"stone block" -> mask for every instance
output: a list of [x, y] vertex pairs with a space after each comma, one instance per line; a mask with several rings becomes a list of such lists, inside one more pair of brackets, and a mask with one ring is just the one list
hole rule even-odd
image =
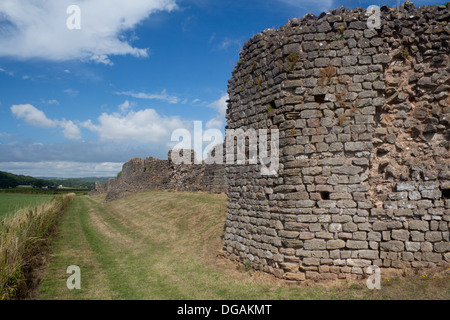
[[338, 239], [339, 240], [331, 240], [327, 241], [327, 243], [326, 248], [330, 250], [337, 249], [345, 248], [346, 244], [346, 242]]
[[346, 245], [347, 248], [352, 249], [368, 249], [368, 243], [367, 241], [355, 240], [347, 240]]
[[436, 263], [438, 263], [442, 261], [442, 254], [433, 252], [424, 252], [422, 255], [422, 260], [425, 261]]
[[399, 252], [404, 250], [405, 248], [404, 242], [396, 240], [391, 240], [393, 241], [381, 242], [380, 246], [382, 250], [389, 251]]
[[358, 252], [358, 256], [360, 259], [364, 259], [375, 260], [379, 258], [377, 250], [359, 250]]
[[405, 230], [392, 230], [391, 234], [391, 238], [394, 240], [398, 240], [407, 241], [409, 240], [409, 235], [410, 235], [409, 231]]
[[427, 231], [429, 232], [425, 232], [425, 239], [426, 241], [435, 242], [442, 241], [442, 232], [440, 231]]
[[414, 221], [409, 221], [408, 224], [410, 230], [427, 231], [429, 230], [429, 225], [428, 221], [418, 220], [412, 220]]
[[434, 248], [435, 252], [442, 253], [450, 252], [450, 242], [446, 241], [444, 242], [440, 242], [434, 243]]
[[406, 250], [411, 252], [415, 252], [419, 251], [421, 246], [420, 243], [421, 242], [410, 242], [406, 241], [405, 244]]
[[318, 118], [322, 117], [323, 114], [322, 113], [320, 110], [305, 110], [300, 113], [301, 118], [305, 119], [314, 118]]
[[310, 240], [305, 240], [304, 243], [304, 249], [307, 250], [322, 250], [326, 249], [326, 241], [323, 239], [312, 239]]
[[358, 230], [358, 226], [354, 223], [353, 222], [349, 222], [342, 225], [342, 230], [346, 232], [354, 232]]
[[296, 281], [304, 281], [306, 278], [305, 273], [299, 272], [294, 272], [296, 273], [290, 272], [286, 273], [285, 273], [283, 277], [287, 280]]
[[376, 231], [384, 231], [388, 229], [387, 227], [387, 223], [383, 221], [378, 221], [374, 222], [373, 226], [373, 230]]
[[379, 64], [377, 63], [383, 64], [387, 64], [391, 62], [391, 58], [386, 54], [379, 54], [372, 57], [372, 59], [374, 64]]
[[315, 238], [315, 233], [309, 232], [300, 232], [299, 237], [299, 239], [304, 240], [309, 240]]

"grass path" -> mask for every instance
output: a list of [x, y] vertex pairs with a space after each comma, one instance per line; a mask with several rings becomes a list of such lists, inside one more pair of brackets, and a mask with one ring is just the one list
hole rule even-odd
[[[54, 244], [50, 264], [37, 299], [105, 299], [157, 300], [210, 299], [214, 300], [305, 299], [449, 299], [449, 277], [412, 281], [401, 279], [392, 279], [388, 282], [384, 280], [382, 290], [370, 291], [361, 283], [343, 283], [332, 285], [311, 287], [287, 285], [259, 272], [246, 272], [237, 270], [233, 264], [216, 256], [220, 248], [226, 209], [226, 198], [222, 195], [153, 191], [136, 195], [110, 203], [104, 204], [102, 196], [88, 197], [77, 197], [61, 222], [59, 232]], [[82, 290], [68, 290], [66, 286], [66, 268], [71, 265], [78, 265], [81, 270]]]

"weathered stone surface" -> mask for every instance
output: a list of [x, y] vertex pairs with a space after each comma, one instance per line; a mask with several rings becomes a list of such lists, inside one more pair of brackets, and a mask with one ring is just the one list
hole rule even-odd
[[446, 241], [442, 241], [444, 242], [438, 242], [434, 244], [434, 250], [439, 253], [446, 253], [450, 252], [450, 242]]
[[425, 240], [427, 241], [434, 242], [441, 241], [442, 239], [442, 232], [438, 231], [429, 231], [425, 233]]
[[204, 162], [200, 164], [195, 164], [193, 151], [189, 150], [183, 151], [190, 153], [190, 164], [175, 164], [172, 160], [169, 152], [169, 160], [161, 160], [154, 158], [140, 159], [136, 158], [132, 159], [123, 165], [121, 177], [109, 180], [106, 187], [100, 184], [97, 184], [96, 193], [107, 193], [106, 201], [112, 201], [139, 192], [150, 190], [168, 190], [191, 191], [201, 191], [215, 193], [223, 193], [227, 191], [228, 186], [225, 171], [225, 166], [221, 164], [207, 164]]
[[367, 241], [353, 240], [347, 240], [346, 245], [347, 248], [352, 249], [368, 249], [368, 243]]
[[403, 241], [393, 240], [393, 241], [383, 242], [381, 242], [380, 247], [384, 250], [389, 251], [393, 251], [398, 252], [403, 251], [405, 246]]
[[301, 281], [305, 280], [306, 278], [306, 277], [305, 273], [299, 272], [295, 273], [289, 272], [283, 275], [285, 276], [283, 276], [286, 280]]
[[358, 253], [359, 258], [362, 259], [366, 259], [375, 260], [379, 258], [379, 254], [378, 250], [359, 250]]
[[420, 242], [405, 242], [405, 246], [407, 251], [410, 251], [415, 252], [419, 251], [421, 246], [420, 247]]
[[304, 248], [307, 250], [321, 250], [326, 249], [326, 241], [322, 239], [312, 239], [310, 240], [305, 240], [304, 244]]
[[387, 223], [382, 221], [376, 221], [373, 225], [373, 230], [376, 231], [384, 231], [388, 229], [387, 227]]
[[429, 225], [428, 221], [417, 220], [413, 220], [408, 222], [409, 228], [411, 230], [428, 231], [429, 229]]
[[410, 235], [409, 231], [405, 230], [393, 230], [391, 233], [391, 238], [394, 240], [408, 241], [409, 239], [409, 235]]
[[[226, 255], [244, 261], [251, 251], [253, 267], [276, 274], [281, 278], [285, 275], [295, 278], [299, 271], [286, 267], [274, 267], [274, 262], [289, 263], [294, 257], [300, 264], [300, 270], [307, 280], [330, 278], [332, 274], [341, 278], [363, 276], [365, 266], [374, 264], [397, 268], [440, 266], [449, 261], [450, 183], [450, 155], [448, 146], [450, 127], [448, 92], [449, 44], [449, 6], [425, 6], [416, 8], [407, 2], [396, 9], [382, 7], [383, 28], [376, 30], [367, 29], [367, 18], [363, 9], [335, 10], [317, 17], [310, 15], [293, 20], [283, 27], [256, 35], [243, 48], [237, 65], [229, 82], [227, 118], [229, 129], [279, 129], [279, 171], [271, 176], [263, 176], [258, 166], [226, 165], [226, 175], [229, 182], [227, 217], [223, 246]], [[270, 258], [265, 255], [267, 251], [274, 252]]]
[[338, 239], [339, 240], [331, 240], [327, 241], [327, 245], [326, 246], [327, 249], [338, 249], [345, 248], [346, 244], [346, 242]]

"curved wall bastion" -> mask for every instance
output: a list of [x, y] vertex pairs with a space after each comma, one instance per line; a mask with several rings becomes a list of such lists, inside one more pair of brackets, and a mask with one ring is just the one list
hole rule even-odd
[[370, 267], [419, 269], [449, 266], [450, 260], [449, 228], [450, 216], [450, 64], [449, 60], [450, 36], [449, 13], [450, 5], [414, 7], [413, 3], [407, 2], [398, 8], [380, 7], [380, 28], [369, 28], [367, 10], [359, 8], [351, 10], [341, 8], [316, 16], [309, 14], [300, 19], [293, 19], [279, 30], [268, 29], [256, 35], [245, 44], [228, 86], [229, 99], [227, 113], [228, 129], [279, 129], [279, 171], [273, 176], [262, 176], [258, 165], [227, 165], [225, 170], [228, 183], [228, 204], [223, 247], [224, 256], [281, 278], [294, 281], [362, 278]]

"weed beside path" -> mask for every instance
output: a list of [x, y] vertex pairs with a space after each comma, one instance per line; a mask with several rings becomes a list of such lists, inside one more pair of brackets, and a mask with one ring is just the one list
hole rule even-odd
[[61, 216], [72, 201], [75, 195], [69, 193], [68, 195], [56, 197], [51, 201], [35, 207], [29, 207], [21, 209], [12, 215], [0, 219], [0, 300], [20, 298], [26, 298], [37, 284], [33, 282], [38, 267], [42, 265], [42, 253], [44, 246], [48, 244], [48, 240], [55, 229], [59, 221]]

